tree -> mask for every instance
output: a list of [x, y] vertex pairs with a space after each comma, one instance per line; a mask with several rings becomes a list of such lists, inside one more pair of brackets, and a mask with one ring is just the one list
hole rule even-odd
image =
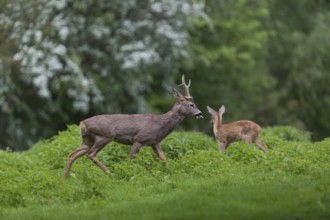
[[[228, 108], [224, 120], [249, 119], [255, 120], [263, 125], [275, 125], [282, 124], [296, 126], [311, 131], [315, 139], [320, 139], [329, 134], [330, 130], [329, 116], [327, 112], [329, 105], [329, 64], [329, 11], [330, 5], [328, 1], [273, 1], [261, 2], [245, 0], [237, 1], [208, 1], [205, 10], [211, 19], [208, 23], [204, 20], [197, 23], [190, 31], [191, 36], [190, 47], [190, 59], [186, 59], [183, 65], [184, 72], [190, 72], [194, 81], [199, 83], [197, 92], [192, 91], [196, 98], [196, 104], [203, 106], [208, 105], [218, 109], [223, 103]], [[200, 129], [211, 129], [204, 123]]]
[[294, 50], [294, 57], [292, 67], [292, 72], [290, 75], [290, 87], [292, 95], [297, 101], [296, 111], [298, 116], [304, 123], [309, 130], [313, 132], [315, 139], [320, 139], [329, 135], [330, 129], [330, 116], [328, 110], [330, 107], [330, 90], [329, 86], [330, 82], [330, 62], [329, 64], [330, 56], [330, 30], [330, 12], [328, 13], [319, 13], [315, 18], [315, 23], [311, 31]]
[[[92, 114], [125, 112], [129, 113], [149, 111], [152, 107], [146, 101], [149, 93], [162, 94], [168, 90], [169, 85], [173, 85], [173, 79], [178, 69], [178, 60], [187, 55], [187, 35], [185, 29], [189, 22], [189, 18], [203, 14], [202, 5], [194, 3], [188, 0], [176, 1], [154, 1], [150, 0], [140, 1], [131, 0], [127, 1], [116, 0], [112, 1], [102, 0], [98, 1], [48, 0], [14, 0], [2, 2], [0, 20], [1, 38], [6, 40], [6, 44], [1, 45], [1, 50], [7, 52], [1, 55], [0, 66], [1, 82], [2, 88], [0, 92], [1, 107], [0, 116], [1, 148], [9, 146], [15, 149], [22, 149], [38, 139], [53, 135], [55, 131], [64, 128], [65, 124], [76, 123], [82, 118]], [[153, 83], [153, 79], [162, 78]], [[152, 90], [157, 87], [157, 91]]]
[[[267, 4], [259, 2], [246, 0], [232, 1], [208, 1], [205, 9], [210, 18], [209, 22], [202, 20], [196, 23], [196, 25], [191, 31], [191, 58], [184, 61], [184, 72], [189, 72], [195, 82], [198, 81], [198, 91], [192, 91], [196, 98], [196, 103], [201, 106], [209, 105], [214, 108], [220, 108], [221, 105], [225, 105], [228, 110], [225, 117], [225, 121], [235, 120], [244, 118], [249, 119], [256, 119], [264, 104], [269, 102], [269, 96], [272, 96], [272, 89], [275, 82], [272, 76], [268, 74], [263, 57], [265, 56], [265, 48], [268, 36], [268, 31], [262, 28], [262, 22], [268, 18], [268, 11]], [[205, 120], [201, 129], [206, 129], [210, 127]], [[268, 94], [268, 97], [263, 94]]]
[[321, 139], [329, 134], [330, 130], [329, 116], [326, 110], [329, 108], [329, 95], [330, 91], [328, 85], [330, 79], [329, 72], [329, 59], [330, 55], [329, 28], [330, 4], [326, 1], [312, 1], [304, 0], [302, 1], [271, 1], [270, 8], [271, 13], [269, 22], [266, 24], [271, 33], [268, 43], [267, 65], [270, 72], [277, 81], [276, 89], [278, 91], [278, 98], [273, 108], [268, 110], [267, 115], [272, 116], [274, 123], [292, 124], [313, 132], [313, 139]]

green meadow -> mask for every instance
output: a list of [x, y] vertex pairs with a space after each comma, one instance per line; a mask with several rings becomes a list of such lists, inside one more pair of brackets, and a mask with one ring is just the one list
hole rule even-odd
[[67, 130], [48, 140], [40, 142], [25, 152], [0, 151], [0, 219], [126, 219], [326, 219], [330, 219], [330, 137], [318, 142], [311, 142], [309, 133], [290, 127], [271, 127], [263, 129], [260, 139], [270, 148], [265, 154], [252, 144], [232, 143], [225, 155], [220, 155], [217, 149], [217, 144], [213, 138], [199, 132], [174, 132], [163, 141], [162, 147], [168, 159], [168, 165], [157, 159], [150, 147], [144, 147], [133, 161], [128, 159], [130, 147], [112, 142], [98, 154], [98, 158], [110, 169], [111, 175], [106, 174], [85, 157], [81, 157], [73, 164], [68, 181], [63, 178], [64, 168], [68, 154], [79, 146], [81, 140], [78, 126], [69, 126]]

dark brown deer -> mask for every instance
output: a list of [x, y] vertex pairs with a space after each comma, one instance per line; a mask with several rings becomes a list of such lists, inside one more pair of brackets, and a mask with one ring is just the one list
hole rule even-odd
[[174, 130], [177, 125], [188, 115], [192, 115], [198, 118], [203, 118], [202, 112], [195, 105], [192, 97], [189, 92], [190, 79], [188, 85], [185, 82], [184, 76], [182, 76], [182, 84], [180, 84], [185, 90], [186, 95], [185, 96], [173, 88], [173, 94], [177, 100], [175, 104], [170, 111], [162, 115], [146, 114], [123, 114], [101, 115], [95, 116], [82, 121], [80, 124], [82, 139], [82, 143], [79, 148], [72, 152], [68, 157], [64, 177], [67, 178], [72, 164], [78, 158], [85, 155], [106, 173], [111, 173], [96, 157], [97, 153], [105, 147], [109, 142], [113, 141], [128, 145], [132, 145], [131, 151], [129, 156], [132, 160], [135, 154], [139, 152], [139, 149], [143, 146], [151, 146], [156, 154], [161, 160], [166, 161], [165, 155], [160, 146], [161, 141]]
[[213, 129], [214, 135], [218, 143], [219, 147], [219, 152], [224, 153], [229, 146], [231, 142], [239, 141], [241, 140], [246, 143], [255, 143], [259, 148], [265, 152], [267, 151], [268, 147], [257, 138], [261, 129], [259, 125], [254, 122], [247, 120], [243, 120], [231, 122], [232, 123], [222, 124], [222, 116], [225, 111], [225, 106], [221, 107], [218, 112], [212, 109], [211, 107], [207, 106], [208, 111], [212, 117]]

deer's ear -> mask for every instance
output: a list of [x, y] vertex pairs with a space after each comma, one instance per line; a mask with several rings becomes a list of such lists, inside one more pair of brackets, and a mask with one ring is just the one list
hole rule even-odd
[[223, 104], [219, 110], [220, 115], [222, 115], [225, 111], [225, 106]]
[[180, 99], [182, 96], [180, 92], [179, 92], [174, 88], [172, 88], [172, 92], [173, 96], [177, 98], [178, 99]]
[[212, 116], [216, 114], [216, 111], [210, 107], [208, 105], [207, 108], [208, 111]]

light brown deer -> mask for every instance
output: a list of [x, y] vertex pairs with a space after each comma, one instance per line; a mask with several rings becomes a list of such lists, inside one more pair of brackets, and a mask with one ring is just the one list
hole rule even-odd
[[255, 143], [259, 148], [265, 152], [267, 151], [268, 147], [257, 138], [261, 129], [259, 125], [254, 122], [248, 120], [244, 120], [236, 121], [230, 123], [222, 124], [222, 116], [225, 111], [225, 106], [223, 105], [218, 112], [212, 109], [211, 107], [207, 106], [208, 111], [212, 118], [213, 128], [213, 132], [219, 146], [219, 152], [224, 153], [229, 146], [231, 142], [240, 141], [240, 140], [246, 143]]
[[189, 92], [190, 79], [188, 85], [185, 82], [184, 76], [182, 76], [182, 84], [180, 84], [185, 90], [186, 95], [185, 96], [173, 88], [173, 94], [177, 100], [171, 110], [166, 113], [161, 115], [147, 114], [123, 114], [101, 115], [95, 116], [82, 121], [80, 124], [82, 139], [82, 143], [79, 148], [72, 152], [68, 157], [66, 165], [64, 177], [67, 178], [72, 164], [78, 158], [85, 155], [106, 173], [111, 173], [96, 157], [97, 153], [106, 146], [109, 142], [113, 141], [128, 145], [132, 145], [131, 151], [129, 156], [132, 160], [135, 154], [139, 152], [139, 149], [143, 146], [151, 146], [156, 154], [161, 160], [166, 161], [166, 158], [160, 146], [161, 141], [174, 130], [177, 125], [188, 115], [193, 115], [198, 119], [203, 117], [202, 113], [195, 105], [192, 97]]

